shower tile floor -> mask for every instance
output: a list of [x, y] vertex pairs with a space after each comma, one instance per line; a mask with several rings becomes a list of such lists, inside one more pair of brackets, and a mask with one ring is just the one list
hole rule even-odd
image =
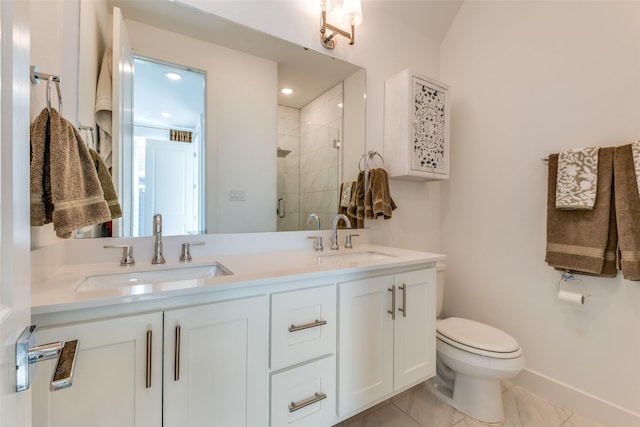
[[439, 401], [430, 391], [427, 384], [416, 387], [336, 425], [335, 427], [479, 427], [487, 426], [526, 427], [603, 427], [602, 425], [572, 412], [529, 392], [522, 388], [509, 382], [503, 382], [503, 400], [505, 419], [501, 424], [488, 424], [480, 422], [465, 415], [445, 403]]

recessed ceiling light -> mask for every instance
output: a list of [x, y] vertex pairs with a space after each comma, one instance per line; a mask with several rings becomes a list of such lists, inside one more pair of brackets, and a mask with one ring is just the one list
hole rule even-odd
[[165, 77], [166, 77], [171, 80], [179, 80], [183, 77], [178, 73], [174, 72], [166, 72], [164, 73]]
[[168, 112], [163, 112], [162, 111], [161, 116], [165, 118], [169, 118], [172, 117], [172, 114]]
[[285, 88], [281, 89], [281, 92], [286, 95], [291, 95], [294, 91], [293, 89], [289, 88]]

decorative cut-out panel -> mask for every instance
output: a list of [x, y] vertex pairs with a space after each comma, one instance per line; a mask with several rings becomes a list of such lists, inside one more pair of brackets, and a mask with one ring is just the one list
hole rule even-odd
[[384, 156], [388, 174], [392, 178], [421, 181], [438, 180], [445, 180], [449, 178], [449, 121], [450, 111], [448, 86], [434, 80], [407, 70], [385, 79], [384, 144]]
[[447, 164], [445, 160], [446, 140], [445, 126], [446, 122], [445, 118], [446, 92], [439, 88], [428, 84], [424, 81], [413, 77], [413, 84], [414, 120], [412, 165], [412, 169], [421, 171], [447, 173]]

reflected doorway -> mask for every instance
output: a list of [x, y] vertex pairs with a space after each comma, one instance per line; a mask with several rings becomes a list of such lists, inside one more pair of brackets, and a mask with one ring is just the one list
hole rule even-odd
[[197, 234], [205, 232], [204, 173], [205, 121], [205, 72], [147, 58], [134, 57], [134, 135], [132, 147], [132, 169], [130, 186], [131, 190], [132, 222], [129, 236], [152, 236], [152, 216], [157, 213], [163, 214], [163, 235]]

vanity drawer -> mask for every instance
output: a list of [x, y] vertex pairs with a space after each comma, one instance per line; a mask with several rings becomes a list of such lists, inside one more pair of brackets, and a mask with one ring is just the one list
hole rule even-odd
[[274, 294], [271, 298], [271, 369], [276, 370], [328, 354], [335, 354], [336, 344], [336, 289], [334, 284], [324, 286]]
[[272, 427], [289, 426], [303, 427], [332, 425], [336, 415], [336, 363], [335, 356], [331, 356], [272, 375], [271, 380], [271, 413], [270, 418]]

